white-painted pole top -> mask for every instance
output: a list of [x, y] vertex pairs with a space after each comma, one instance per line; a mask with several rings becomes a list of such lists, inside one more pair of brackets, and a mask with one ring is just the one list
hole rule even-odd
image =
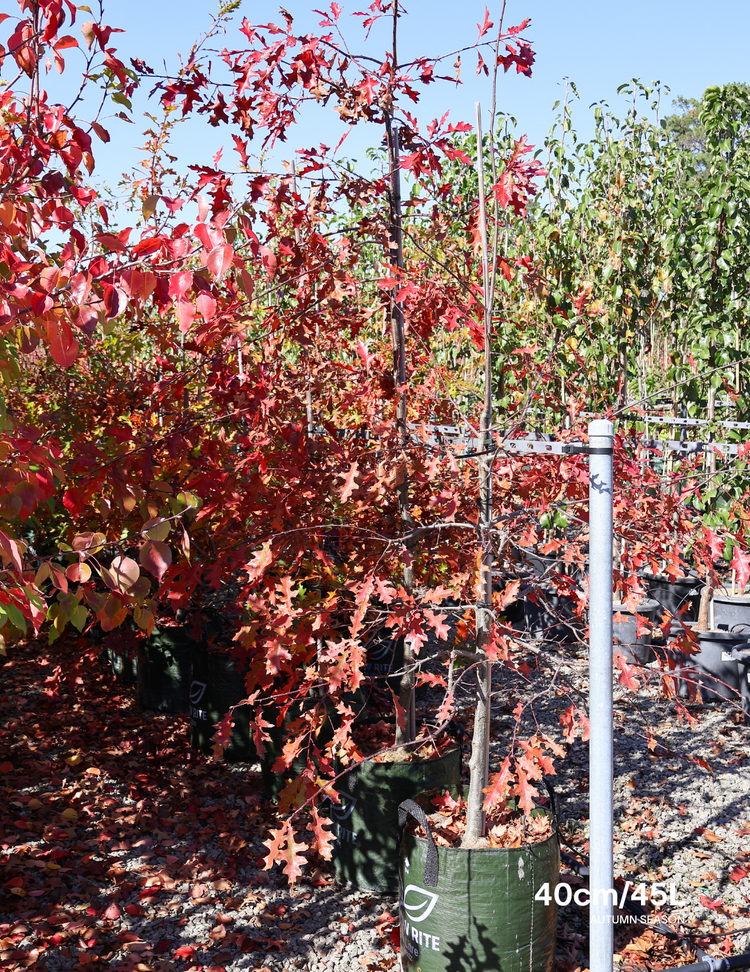
[[611, 421], [604, 419], [596, 419], [589, 423], [588, 428], [589, 437], [596, 436], [604, 436], [613, 438], [614, 434], [614, 426]]

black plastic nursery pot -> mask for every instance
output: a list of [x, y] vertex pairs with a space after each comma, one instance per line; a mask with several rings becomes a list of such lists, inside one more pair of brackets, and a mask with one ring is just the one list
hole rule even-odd
[[695, 572], [691, 571], [684, 577], [679, 577], [672, 580], [668, 576], [661, 574], [654, 574], [644, 569], [641, 576], [647, 583], [649, 596], [658, 602], [662, 609], [686, 622], [697, 620], [700, 602], [700, 594], [703, 583]]
[[613, 619], [622, 614], [622, 619], [613, 621], [613, 636], [615, 647], [623, 656], [628, 664], [638, 664], [645, 665], [655, 660], [655, 655], [651, 647], [651, 629], [638, 635], [638, 615], [642, 616], [651, 626], [656, 620], [661, 609], [657, 601], [645, 597], [638, 605], [632, 608], [626, 608], [619, 602], [613, 602]]
[[461, 753], [458, 747], [435, 759], [416, 759], [410, 762], [362, 762], [340, 777], [335, 785], [342, 801], [338, 804], [331, 803], [330, 812], [336, 837], [332, 861], [334, 874], [338, 883], [385, 893], [395, 893], [399, 887], [398, 850], [398, 807], [402, 801], [420, 796], [426, 800], [447, 790], [457, 796], [461, 770]]
[[155, 627], [150, 637], [140, 644], [138, 655], [137, 690], [139, 704], [144, 708], [164, 712], [182, 712], [188, 710], [190, 704], [191, 656], [192, 641], [185, 626], [177, 624]]
[[693, 654], [685, 652], [680, 642], [685, 633], [686, 629], [691, 630], [696, 622], [690, 621], [672, 620], [667, 638], [652, 638], [652, 646], [656, 646], [656, 651], [659, 656], [668, 659], [675, 667], [669, 671], [676, 680], [678, 696], [686, 700], [690, 694], [689, 684], [683, 676], [683, 670], [692, 665]]
[[518, 566], [522, 568], [529, 575], [533, 577], [540, 578], [548, 576], [550, 572], [559, 570], [560, 562], [556, 556], [543, 555], [532, 549], [519, 547], [517, 551]]
[[[399, 808], [399, 823], [402, 830], [409, 814], [419, 821], [426, 836], [403, 835], [400, 848], [400, 900], [401, 962], [403, 972], [552, 972], [556, 945], [557, 910], [554, 894], [559, 879], [560, 851], [557, 833], [541, 843], [514, 848], [465, 848], [436, 846], [421, 808], [409, 801]], [[550, 894], [544, 895], [544, 884]]]
[[[246, 698], [245, 677], [245, 666], [230, 654], [229, 649], [209, 648], [200, 644], [193, 644], [191, 655], [192, 678], [190, 688], [190, 742], [192, 747], [207, 755], [213, 753], [213, 736], [219, 723], [231, 708]], [[233, 724], [228, 745], [224, 748], [223, 759], [228, 762], [254, 762], [257, 756], [251, 733], [249, 707], [240, 706], [233, 713]]]
[[715, 591], [713, 595], [713, 613], [714, 627], [718, 629], [725, 628], [733, 633], [740, 632], [745, 634], [745, 640], [750, 637], [750, 595], [732, 594], [726, 591]]
[[524, 598], [524, 618], [526, 630], [540, 639], [560, 643], [575, 643], [582, 639], [582, 627], [580, 618], [576, 616], [574, 599], [564, 594], [559, 594], [546, 584], [528, 590]]
[[738, 657], [738, 665], [740, 689], [740, 693], [742, 698], [744, 721], [746, 725], [750, 725], [750, 643], [744, 642], [735, 653]]
[[693, 680], [698, 683], [702, 701], [707, 702], [731, 701], [737, 703], [740, 699], [740, 669], [737, 662], [725, 657], [735, 648], [746, 643], [748, 639], [748, 634], [714, 630], [696, 632], [700, 648], [699, 652], [693, 655], [683, 671], [683, 677], [688, 681]]

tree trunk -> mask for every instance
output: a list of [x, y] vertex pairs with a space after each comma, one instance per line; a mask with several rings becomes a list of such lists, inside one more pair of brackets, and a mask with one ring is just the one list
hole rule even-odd
[[712, 579], [709, 570], [706, 577], [706, 583], [701, 592], [698, 619], [695, 624], [693, 630], [696, 631], [706, 631], [710, 630], [709, 612], [713, 591]]
[[[491, 375], [491, 335], [492, 313], [488, 267], [482, 136], [480, 107], [477, 103], [477, 162], [479, 182], [479, 215], [482, 246], [484, 301], [484, 396], [477, 452], [482, 453], [479, 462], [479, 539], [481, 555], [481, 573], [478, 584], [476, 612], [476, 645], [478, 655], [484, 656], [492, 634], [492, 580], [493, 552], [491, 540], [493, 500], [492, 495], [493, 456], [491, 450], [493, 409]], [[483, 809], [483, 792], [488, 782], [492, 663], [486, 658], [477, 665], [477, 686], [471, 756], [469, 765], [470, 773], [466, 826], [463, 842], [464, 847], [474, 845], [483, 838], [485, 833], [485, 815]]]
[[[402, 303], [395, 299], [394, 293], [392, 305], [392, 339], [394, 358], [394, 380], [397, 392], [396, 416], [402, 449], [400, 461], [406, 464], [408, 444], [405, 350], [405, 323]], [[387, 113], [386, 120], [390, 184], [390, 261], [395, 263], [399, 270], [403, 269], [403, 251], [398, 132], [392, 124], [391, 116]], [[416, 717], [414, 695], [414, 675], [415, 657], [411, 647], [407, 642], [404, 647], [404, 670], [399, 687], [399, 703], [404, 712], [404, 722], [396, 730], [396, 745], [403, 745], [413, 740], [416, 733]], [[397, 500], [402, 533], [406, 534], [403, 573], [404, 589], [411, 591], [414, 583], [412, 561], [414, 546], [413, 539], [407, 535], [413, 530], [413, 521], [410, 512], [409, 477], [405, 468], [402, 480], [397, 489]]]
[[[707, 417], [710, 423], [715, 420], [715, 399], [716, 393], [713, 383], [714, 374], [709, 375], [709, 382], [707, 410]], [[716, 474], [716, 453], [710, 452], [708, 457], [707, 466], [707, 473], [712, 476]], [[715, 366], [715, 343], [713, 338], [710, 343], [709, 368], [711, 371]], [[708, 437], [708, 442], [714, 441], [715, 435], [713, 429], [710, 429]]]

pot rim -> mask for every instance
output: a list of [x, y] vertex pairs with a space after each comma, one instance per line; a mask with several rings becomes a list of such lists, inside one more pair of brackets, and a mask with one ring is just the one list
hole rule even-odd
[[373, 757], [366, 757], [362, 760], [347, 767], [344, 772], [348, 772], [358, 769], [366, 764], [376, 767], [398, 765], [398, 766], [411, 765], [417, 763], [421, 764], [436, 763], [453, 755], [456, 751], [461, 752], [461, 746], [457, 743], [441, 754], [435, 757], [428, 759], [423, 759], [395, 762], [381, 761], [377, 763]]
[[742, 605], [750, 605], [750, 593], [744, 593], [731, 594], [731, 592], [725, 590], [714, 592], [713, 599], [717, 601]]
[[[483, 853], [520, 853], [537, 847], [541, 848], [553, 841], [556, 841], [559, 847], [560, 842], [559, 833], [555, 823], [552, 835], [543, 841], [532, 844], [525, 844], [518, 847], [462, 847], [458, 846], [448, 847], [441, 845], [436, 845], [438, 853], [444, 852]], [[405, 834], [404, 839], [409, 838], [427, 844], [427, 838], [419, 835]]]
[[695, 570], [690, 569], [688, 574], [671, 579], [667, 574], [661, 573], [654, 573], [648, 569], [644, 568], [639, 571], [640, 575], [650, 580], [656, 580], [676, 585], [700, 583], [704, 583]]
[[[535, 847], [542, 847], [554, 840], [560, 845], [558, 821], [557, 817], [553, 810], [543, 807], [536, 807], [535, 810], [548, 816], [552, 821], [553, 833], [547, 839], [531, 844], [524, 844], [519, 847], [465, 847], [457, 846], [447, 847], [435, 844], [438, 852], [444, 851], [483, 852], [520, 852]], [[404, 832], [404, 838], [409, 838], [427, 843], [427, 838], [417, 834], [409, 834]]]
[[629, 615], [644, 614], [656, 610], [661, 606], [660, 602], [652, 598], [644, 597], [635, 607], [629, 608], [623, 607], [622, 602], [613, 600], [612, 605], [614, 613], [631, 614]]

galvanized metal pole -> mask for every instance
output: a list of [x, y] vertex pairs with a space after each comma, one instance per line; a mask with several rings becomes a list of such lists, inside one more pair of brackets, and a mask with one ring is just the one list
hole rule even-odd
[[590, 972], [613, 972], [614, 895], [613, 872], [613, 657], [612, 620], [613, 558], [613, 424], [606, 420], [594, 420], [589, 425], [589, 618], [590, 636], [589, 659], [590, 722], [589, 771], [590, 803]]

